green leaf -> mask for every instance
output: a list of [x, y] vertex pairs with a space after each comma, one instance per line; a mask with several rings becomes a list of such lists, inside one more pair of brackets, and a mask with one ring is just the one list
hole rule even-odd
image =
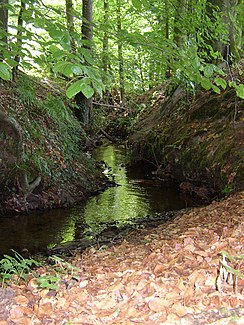
[[237, 86], [236, 91], [236, 95], [242, 99], [244, 99], [244, 84], [241, 84]]
[[213, 84], [211, 83], [209, 79], [205, 78], [204, 77], [201, 81], [201, 85], [204, 89], [208, 90], [212, 88]]
[[94, 88], [98, 94], [102, 97], [103, 92], [105, 89], [105, 87], [101, 79], [100, 80], [98, 79], [93, 79], [92, 82]]
[[66, 36], [66, 31], [59, 30], [52, 27], [51, 29], [50, 27], [49, 33], [50, 37], [54, 39], [55, 40], [60, 40], [64, 37]]
[[53, 72], [58, 72], [66, 76], [67, 77], [72, 77], [74, 72], [73, 70], [74, 66], [74, 64], [70, 62], [60, 62], [56, 64], [53, 69], [55, 71]]
[[204, 76], [208, 78], [212, 77], [214, 70], [212, 65], [208, 65], [206, 66], [205, 66], [203, 70], [204, 74]]
[[231, 87], [236, 88], [237, 86], [235, 81], [229, 81], [228, 83], [230, 88]]
[[75, 82], [67, 89], [66, 94], [68, 98], [70, 98], [74, 97], [77, 93], [82, 92], [85, 96], [86, 98], [90, 98], [92, 97], [94, 93], [94, 89], [87, 83], [91, 81], [87, 78], [83, 78], [82, 80], [79, 80]]
[[85, 96], [87, 98], [91, 98], [94, 94], [94, 90], [90, 85], [84, 84], [83, 84], [81, 90], [81, 91]]
[[0, 78], [6, 81], [9, 80], [13, 79], [12, 78], [12, 75], [11, 70], [7, 64], [3, 62], [0, 62]]
[[223, 88], [221, 89], [226, 89], [227, 83], [225, 79], [218, 77], [214, 79], [214, 81], [217, 86], [221, 86]]
[[140, 0], [132, 0], [132, 3], [135, 8], [139, 10], [141, 10], [142, 6], [142, 4]]
[[10, 58], [5, 60], [9, 66], [14, 67], [16, 67], [18, 64], [19, 63], [14, 60]]
[[83, 48], [81, 48], [80, 51], [84, 58], [86, 62], [92, 65], [94, 64], [93, 57], [92, 59], [91, 51], [87, 49]]
[[220, 94], [221, 90], [220, 92], [220, 88], [214, 85], [212, 85], [212, 88], [214, 91], [215, 92], [219, 94]]
[[83, 80], [79, 80], [75, 82], [66, 90], [66, 94], [68, 98], [72, 98], [73, 97], [81, 91], [82, 81]]

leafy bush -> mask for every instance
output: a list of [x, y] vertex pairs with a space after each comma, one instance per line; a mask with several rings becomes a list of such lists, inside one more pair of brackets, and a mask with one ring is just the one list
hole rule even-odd
[[2, 282], [2, 286], [7, 280], [7, 282], [15, 280], [15, 281], [19, 281], [21, 279], [26, 280], [28, 275], [33, 267], [38, 266], [41, 264], [35, 260], [31, 258], [27, 259], [23, 257], [18, 253], [16, 251], [12, 250], [14, 254], [14, 256], [4, 255], [4, 258], [0, 260], [0, 278]]

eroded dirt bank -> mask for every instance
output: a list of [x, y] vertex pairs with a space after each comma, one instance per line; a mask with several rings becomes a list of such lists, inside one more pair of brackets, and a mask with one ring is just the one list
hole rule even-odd
[[141, 115], [138, 122], [134, 126], [129, 142], [132, 149], [132, 157], [134, 161], [143, 160], [150, 161], [156, 165], [158, 177], [162, 179], [173, 179], [179, 182], [182, 190], [198, 196], [205, 200], [219, 194], [227, 194], [233, 191], [243, 190], [244, 179], [243, 170], [244, 159], [242, 154], [244, 141], [244, 128], [243, 115], [244, 101], [237, 97], [234, 90], [228, 88], [219, 95], [211, 91], [198, 91], [195, 97], [191, 96], [179, 87], [167, 96], [168, 89], [163, 86], [140, 98], [136, 104], [147, 103], [147, 107]]
[[[69, 269], [59, 263], [50, 267], [44, 266], [36, 271], [43, 277], [51, 274], [57, 276], [57, 269], [61, 278], [57, 290], [42, 290], [38, 288], [34, 277], [30, 275], [27, 284], [17, 285], [13, 284], [11, 288], [0, 288], [0, 319], [1, 325], [14, 324], [171, 324], [244, 324], [244, 280], [239, 278], [235, 293], [232, 284], [228, 284], [223, 281], [221, 285], [222, 292], [216, 291], [216, 280], [219, 268], [220, 252], [224, 250], [235, 256], [243, 255], [244, 235], [244, 225], [243, 221], [244, 209], [244, 192], [233, 195], [222, 202], [214, 202], [208, 206], [200, 208], [195, 208], [188, 212], [180, 214], [174, 221], [161, 225], [154, 229], [143, 229], [132, 234], [122, 243], [116, 246], [91, 248], [86, 250], [82, 255], [79, 251], [74, 251], [74, 255], [69, 261]], [[243, 259], [233, 266], [243, 274]], [[71, 269], [70, 265], [77, 268]]]

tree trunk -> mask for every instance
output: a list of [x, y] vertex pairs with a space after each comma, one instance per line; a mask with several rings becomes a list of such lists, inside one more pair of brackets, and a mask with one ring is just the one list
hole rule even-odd
[[165, 0], [165, 16], [166, 14], [165, 19], [165, 38], [168, 39], [169, 39], [169, 9], [168, 0]]
[[181, 48], [183, 45], [187, 35], [185, 33], [184, 29], [182, 30], [180, 22], [186, 11], [187, 5], [187, 0], [177, 0], [174, 18], [174, 43], [178, 46], [176, 47]]
[[75, 30], [74, 25], [74, 17], [72, 12], [73, 10], [73, 0], [66, 0], [66, 19], [67, 29], [69, 33], [70, 39], [70, 43], [71, 53], [76, 53], [76, 48], [75, 41], [73, 35]]
[[[92, 26], [93, 19], [92, 14], [92, 5], [93, 1], [91, 0], [83, 0], [82, 11], [82, 15], [83, 19], [81, 33], [82, 31], [82, 39], [84, 47], [92, 52], [93, 27]], [[75, 97], [76, 103], [78, 106], [80, 111], [76, 113], [76, 115], [82, 123], [83, 122], [85, 126], [89, 126], [91, 118], [92, 106], [92, 98], [86, 98], [80, 91]]]
[[236, 9], [238, 4], [239, 4], [240, 0], [225, 0], [226, 1], [225, 16], [226, 16], [225, 20], [227, 25], [229, 41], [229, 50], [227, 47], [226, 59], [228, 62], [231, 61], [239, 61], [240, 57], [240, 45], [238, 39], [240, 40], [241, 38], [242, 29], [238, 30], [237, 25], [237, 13]]
[[[22, 48], [22, 43], [23, 25], [23, 15], [26, 9], [26, 1], [21, 0], [23, 1], [21, 1], [20, 9], [18, 17], [17, 28], [17, 33], [16, 37], [17, 41], [16, 40], [18, 51], [21, 52]], [[16, 79], [18, 71], [20, 60], [20, 56], [18, 53], [15, 57], [15, 62], [16, 60], [17, 64], [13, 69], [13, 79]]]
[[116, 7], [117, 15], [117, 25], [118, 45], [118, 53], [119, 73], [119, 82], [120, 98], [120, 102], [123, 107], [124, 101], [124, 96], [125, 92], [124, 85], [125, 78], [124, 77], [124, 68], [123, 49], [123, 44], [121, 40], [120, 40], [122, 28], [121, 11], [121, 0], [117, 0], [117, 9]]
[[211, 45], [214, 50], [219, 52], [225, 60], [229, 63], [234, 61], [238, 61], [240, 59], [240, 55], [238, 47], [238, 33], [242, 33], [237, 28], [237, 12], [236, 10], [237, 6], [240, 2], [240, 0], [207, 0], [207, 7], [206, 12], [210, 19], [214, 17], [214, 12], [217, 10], [222, 17], [223, 20], [226, 25], [228, 41], [226, 45], [218, 39], [214, 39], [206, 42]]
[[84, 47], [88, 49], [92, 50], [93, 29], [92, 23], [93, 21], [93, 11], [92, 7], [93, 3], [93, 0], [83, 0], [82, 13], [83, 20], [82, 25], [82, 38], [84, 43]]
[[[108, 71], [109, 63], [108, 46], [108, 42], [109, 38], [108, 37], [108, 33], [107, 29], [104, 30], [103, 41], [103, 52], [102, 57], [103, 69], [105, 73], [105, 75]], [[104, 20], [103, 18], [104, 26], [105, 26], [109, 19], [109, 4], [108, 0], [104, 0]]]
[[[7, 7], [8, 3], [8, 0], [0, 0], [0, 27], [3, 31], [3, 36], [0, 40], [2, 42], [5, 44], [4, 47], [7, 48], [8, 40], [7, 34], [8, 30], [8, 11]], [[3, 55], [2, 51], [0, 49], [0, 60], [2, 60], [4, 56]]]

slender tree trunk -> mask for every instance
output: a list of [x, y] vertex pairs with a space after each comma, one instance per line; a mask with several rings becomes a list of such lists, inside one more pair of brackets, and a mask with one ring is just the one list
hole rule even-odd
[[[3, 31], [3, 36], [0, 40], [2, 42], [5, 44], [4, 47], [7, 48], [8, 40], [7, 36], [8, 26], [8, 11], [7, 7], [8, 3], [8, 0], [0, 0], [0, 27]], [[3, 54], [1, 50], [0, 51], [0, 60], [4, 59], [3, 58]]]
[[[92, 24], [93, 20], [92, 9], [93, 0], [83, 0], [82, 11], [82, 15], [83, 19], [81, 33], [82, 31], [82, 38], [83, 44], [85, 48], [92, 52], [92, 48], [93, 30]], [[83, 122], [85, 126], [89, 126], [91, 118], [92, 108], [92, 98], [86, 98], [82, 92], [79, 92], [75, 97], [76, 102], [79, 107], [80, 111], [77, 115], [79, 119], [79, 120]]]
[[175, 12], [174, 21], [174, 42], [180, 49], [183, 45], [185, 40], [187, 35], [186, 35], [185, 31], [181, 29], [180, 24], [180, 22], [185, 13], [187, 6], [187, 0], [177, 0]]
[[[23, 30], [23, 23], [24, 23], [23, 19], [23, 15], [26, 9], [26, 1], [21, 0], [20, 9], [18, 17], [17, 28], [17, 45], [18, 51], [21, 51], [22, 47], [23, 39], [22, 40]], [[13, 69], [13, 78], [16, 79], [18, 71], [20, 60], [20, 56], [18, 53], [15, 57], [15, 62], [16, 60], [17, 64]]]
[[165, 22], [165, 38], [168, 39], [169, 39], [169, 9], [168, 0], [165, 0], [165, 15], [166, 13]]
[[214, 50], [214, 51], [218, 51], [227, 62], [231, 62], [239, 60], [240, 56], [237, 39], [238, 30], [236, 24], [237, 26], [237, 12], [236, 10], [237, 6], [240, 2], [240, 0], [207, 0], [207, 7], [206, 12], [209, 17], [213, 19], [216, 9], [222, 17], [225, 24], [226, 24], [228, 43], [226, 44], [217, 39], [212, 39], [210, 42], [208, 41]]
[[[238, 4], [239, 4], [240, 0], [225, 0], [226, 2], [226, 8], [225, 14], [226, 18], [225, 18], [228, 30], [229, 44], [229, 51], [227, 48], [227, 61], [239, 61], [240, 57], [240, 45], [237, 39], [241, 39], [240, 34], [242, 33], [242, 29], [241, 28], [238, 32], [237, 23], [237, 13], [236, 9]], [[231, 58], [228, 57], [228, 54], [231, 55]]]
[[[109, 63], [108, 46], [108, 42], [109, 38], [108, 37], [108, 33], [107, 29], [104, 30], [103, 41], [103, 52], [102, 57], [103, 69], [106, 74], [108, 71]], [[108, 0], [104, 0], [104, 25], [105, 27], [109, 19], [109, 2]]]
[[93, 28], [92, 24], [93, 20], [93, 10], [92, 6], [93, 4], [93, 0], [83, 0], [82, 13], [83, 20], [82, 25], [82, 36], [84, 43], [85, 48], [92, 50]]
[[124, 75], [124, 68], [123, 49], [123, 44], [121, 40], [120, 41], [120, 37], [122, 29], [121, 10], [121, 0], [117, 0], [117, 9], [116, 7], [117, 15], [117, 24], [118, 44], [118, 53], [119, 73], [119, 83], [120, 97], [120, 101], [123, 106], [124, 100], [125, 89], [124, 82], [125, 80]]
[[73, 36], [75, 30], [74, 25], [74, 17], [72, 12], [73, 8], [73, 0], [66, 0], [66, 20], [67, 28], [69, 33], [70, 39], [70, 43], [71, 53], [76, 53], [76, 47], [75, 42]]

